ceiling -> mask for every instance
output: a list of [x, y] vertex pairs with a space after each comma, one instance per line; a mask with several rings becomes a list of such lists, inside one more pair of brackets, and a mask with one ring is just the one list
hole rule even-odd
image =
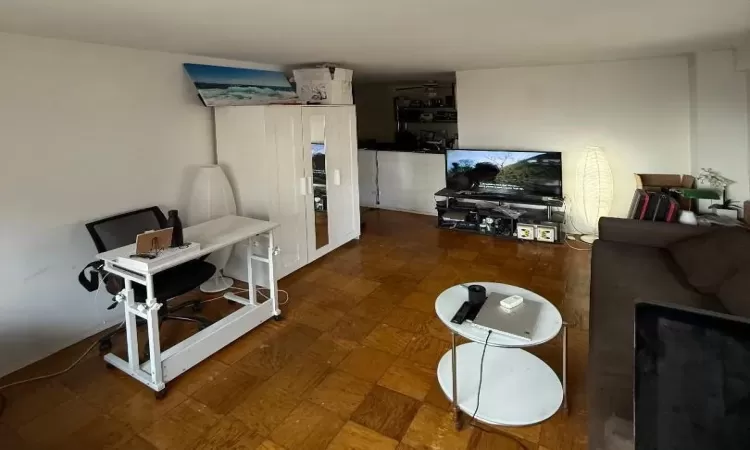
[[334, 62], [356, 69], [355, 75], [372, 77], [447, 72], [465, 69], [591, 61], [669, 55], [696, 50], [729, 47], [750, 31], [750, 0], [261, 0], [0, 0], [0, 31], [131, 47], [288, 65], [323, 62]]

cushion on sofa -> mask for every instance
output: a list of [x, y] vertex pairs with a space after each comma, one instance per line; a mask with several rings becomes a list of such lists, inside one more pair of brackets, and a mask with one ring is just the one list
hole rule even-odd
[[732, 314], [745, 317], [750, 317], [750, 264], [743, 266], [720, 286], [717, 296], [725, 308]]
[[678, 241], [667, 247], [673, 258], [684, 274], [689, 284], [699, 291], [705, 294], [717, 294], [722, 283], [732, 276], [741, 267], [750, 261], [750, 231], [737, 227], [725, 227], [714, 232], [708, 233]]

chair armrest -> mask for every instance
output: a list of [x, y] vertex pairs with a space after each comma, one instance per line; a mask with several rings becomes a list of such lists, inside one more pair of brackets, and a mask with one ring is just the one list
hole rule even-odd
[[674, 242], [687, 238], [703, 234], [711, 231], [711, 227], [701, 227], [674, 223], [646, 221], [606, 217], [602, 217], [599, 221], [599, 239], [606, 241], [663, 248]]

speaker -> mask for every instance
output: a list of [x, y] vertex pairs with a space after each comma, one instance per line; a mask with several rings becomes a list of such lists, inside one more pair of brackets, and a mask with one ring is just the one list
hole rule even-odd
[[541, 225], [536, 225], [536, 240], [546, 242], [555, 242], [556, 238], [556, 229], [553, 227]]
[[517, 234], [518, 239], [527, 240], [535, 240], [535, 229], [534, 225], [528, 224], [522, 224], [518, 223], [516, 228]]

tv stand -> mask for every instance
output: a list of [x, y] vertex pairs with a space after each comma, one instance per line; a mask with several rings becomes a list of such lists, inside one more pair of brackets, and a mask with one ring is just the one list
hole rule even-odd
[[549, 198], [493, 195], [467, 191], [457, 191], [446, 188], [435, 193], [438, 216], [436, 225], [440, 228], [464, 231], [508, 239], [533, 240], [551, 243], [562, 243], [564, 238], [563, 233], [564, 213], [556, 210], [564, 205], [562, 200]]

